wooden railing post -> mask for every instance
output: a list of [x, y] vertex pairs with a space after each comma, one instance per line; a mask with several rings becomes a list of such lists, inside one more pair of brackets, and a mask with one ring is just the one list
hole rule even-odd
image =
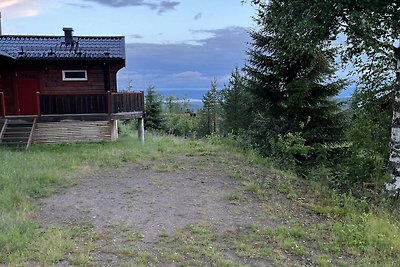
[[109, 90], [107, 93], [108, 103], [108, 114], [109, 118], [111, 118], [112, 108], [112, 98], [111, 100], [112, 96], [112, 94]]
[[0, 92], [0, 102], [1, 108], [0, 113], [0, 117], [5, 117], [6, 113], [5, 112], [5, 102], [4, 93], [2, 92]]
[[144, 91], [140, 91], [141, 93], [140, 105], [143, 112], [144, 114], [145, 110], [145, 105], [144, 101], [145, 103], [144, 98]]
[[37, 113], [39, 114], [37, 114], [40, 118], [41, 114], [41, 109], [40, 96], [40, 92], [36, 92], [37, 109]]

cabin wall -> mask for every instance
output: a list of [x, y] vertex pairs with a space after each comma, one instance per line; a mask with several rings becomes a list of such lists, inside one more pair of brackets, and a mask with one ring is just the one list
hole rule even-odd
[[110, 81], [111, 91], [113, 92], [117, 92], [117, 74], [118, 70], [119, 72], [120, 67], [116, 65], [112, 65], [111, 67], [110, 65]]
[[4, 94], [6, 110], [6, 115], [16, 114], [15, 113], [15, 98], [13, 78], [13, 72], [5, 71], [0, 71], [0, 92], [3, 92]]
[[[5, 60], [0, 57], [0, 91], [5, 93], [6, 111], [6, 115], [13, 115], [17, 114], [16, 108], [18, 102], [16, 90], [16, 81], [15, 74], [19, 71], [36, 71], [40, 73], [40, 92], [44, 94], [102, 94], [108, 91], [106, 84], [109, 84], [110, 91], [117, 92], [117, 73], [124, 65], [124, 61], [120, 60], [116, 61], [94, 61], [84, 60], [80, 61], [56, 60], [30, 60], [26, 61], [20, 60], [15, 61]], [[62, 70], [87, 70], [88, 81], [62, 81]]]
[[[48, 65], [44, 72], [42, 93], [59, 93], [64, 94], [85, 93], [106, 93], [105, 79], [104, 75], [106, 75], [104, 68], [104, 63], [101, 62], [88, 64], [81, 63], [79, 64], [66, 64]], [[62, 70], [87, 70], [88, 81], [62, 81]], [[108, 73], [110, 84], [110, 90], [115, 93], [117, 90], [116, 73], [121, 68], [113, 64], [109, 69]]]
[[108, 121], [62, 121], [58, 122], [40, 122], [36, 124], [33, 135], [33, 144], [58, 144], [65, 143], [88, 142], [95, 142], [108, 141], [112, 140], [112, 123]]

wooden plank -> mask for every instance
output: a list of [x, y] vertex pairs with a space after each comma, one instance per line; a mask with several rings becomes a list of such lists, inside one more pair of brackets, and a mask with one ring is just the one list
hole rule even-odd
[[7, 119], [6, 119], [3, 124], [1, 128], [0, 129], [0, 143], [1, 141], [1, 140], [7, 125], [7, 121], [8, 123]]
[[2, 92], [0, 92], [0, 117], [4, 117], [6, 114], [5, 100], [4, 93]]
[[111, 123], [108, 121], [87, 122], [83, 121], [65, 121], [61, 122], [38, 123], [34, 133], [33, 143], [40, 144], [46, 144], [84, 142], [90, 142], [107, 141], [111, 140]]
[[32, 126], [28, 140], [26, 148], [27, 149], [31, 146], [33, 137], [33, 133], [36, 126], [37, 118], [34, 118]]

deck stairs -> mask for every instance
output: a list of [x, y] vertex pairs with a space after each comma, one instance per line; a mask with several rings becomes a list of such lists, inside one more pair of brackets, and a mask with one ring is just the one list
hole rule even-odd
[[0, 122], [0, 146], [24, 148], [28, 149], [32, 142], [32, 137], [34, 128], [36, 124], [36, 118], [9, 118], [11, 119], [6, 119]]

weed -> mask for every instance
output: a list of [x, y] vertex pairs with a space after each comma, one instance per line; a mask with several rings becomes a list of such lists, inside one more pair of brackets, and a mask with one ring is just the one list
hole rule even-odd
[[262, 190], [259, 184], [253, 181], [246, 181], [243, 183], [245, 187], [245, 191], [246, 190], [252, 193], [257, 194], [261, 194], [262, 192]]
[[211, 231], [207, 225], [199, 224], [186, 226], [186, 228], [170, 236], [163, 237], [159, 237], [157, 246], [161, 260], [163, 265], [178, 264], [178, 266], [240, 266], [227, 259], [225, 259], [221, 250], [216, 242], [216, 235]]
[[297, 194], [295, 188], [288, 182], [280, 182], [279, 184], [278, 182], [276, 189], [277, 187], [278, 192], [279, 192], [286, 195], [287, 198], [293, 200], [297, 198]]
[[297, 256], [303, 256], [306, 254], [306, 250], [304, 246], [293, 238], [289, 237], [279, 241], [279, 243], [278, 241], [279, 246], [293, 254]]
[[332, 266], [332, 262], [330, 258], [326, 255], [322, 254], [323, 255], [319, 255], [314, 258], [314, 261], [317, 266], [323, 267], [327, 267]]
[[242, 176], [241, 170], [235, 169], [234, 169], [230, 171], [229, 176], [235, 179], [239, 180], [243, 179], [243, 174]]
[[227, 195], [224, 198], [225, 200], [233, 202], [236, 202], [241, 200], [241, 196], [237, 194], [233, 193], [231, 193]]
[[127, 241], [133, 242], [135, 243], [139, 241], [143, 238], [143, 235], [138, 232], [134, 231], [130, 231], [126, 233], [126, 237]]

